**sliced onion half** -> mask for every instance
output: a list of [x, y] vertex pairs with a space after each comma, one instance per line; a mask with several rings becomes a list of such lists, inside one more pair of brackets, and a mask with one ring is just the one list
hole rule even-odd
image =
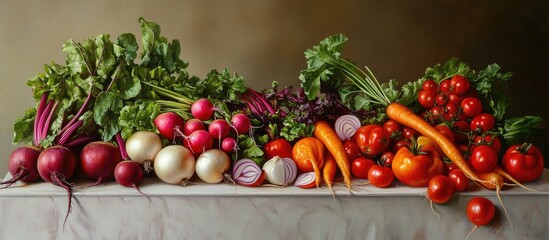
[[357, 129], [361, 127], [361, 123], [359, 118], [353, 115], [342, 115], [336, 119], [336, 121], [334, 125], [334, 128], [339, 138], [343, 141], [350, 139], [355, 133], [356, 133]]
[[233, 179], [236, 183], [241, 185], [254, 187], [260, 185], [264, 182], [265, 178], [265, 173], [253, 160], [249, 159], [242, 159], [235, 162], [232, 171]]

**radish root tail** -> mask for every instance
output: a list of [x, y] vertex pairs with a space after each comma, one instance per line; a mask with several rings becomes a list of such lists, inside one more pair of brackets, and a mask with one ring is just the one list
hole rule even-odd
[[29, 172], [27, 170], [23, 169], [21, 169], [12, 179], [1, 182], [0, 181], [0, 185], [6, 185], [1, 187], [0, 188], [0, 189], [4, 189], [9, 187], [16, 183], [18, 181], [28, 176], [29, 174]]
[[52, 174], [51, 178], [54, 184], [55, 184], [63, 188], [67, 191], [68, 195], [68, 205], [67, 212], [64, 219], [63, 226], [63, 231], [65, 228], [66, 222], [70, 213], [72, 210], [72, 205], [73, 189], [72, 185], [66, 181], [62, 175], [56, 174]]

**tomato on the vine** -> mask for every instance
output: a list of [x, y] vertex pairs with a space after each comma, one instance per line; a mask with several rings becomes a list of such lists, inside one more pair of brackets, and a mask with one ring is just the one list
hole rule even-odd
[[264, 155], [266, 160], [270, 159], [273, 157], [278, 156], [282, 158], [291, 158], [292, 156], [292, 147], [291, 143], [287, 140], [283, 138], [279, 138], [277, 139], [269, 142], [264, 145]]
[[449, 103], [459, 106], [463, 98], [460, 96], [456, 94], [450, 94], [448, 95], [448, 99], [447, 103]]
[[501, 150], [501, 146], [502, 146], [500, 138], [494, 135], [490, 134], [485, 134], [480, 136], [476, 136], [473, 140], [474, 145], [472, 145], [472, 150], [477, 147], [475, 146], [483, 145], [487, 145], [493, 148], [496, 153], [499, 153]]
[[390, 139], [381, 126], [375, 125], [369, 125], [358, 128], [353, 138], [353, 139], [357, 144], [362, 153], [368, 156], [374, 156], [379, 154], [383, 152], [387, 149], [390, 142]]
[[459, 113], [459, 109], [458, 109], [457, 105], [451, 103], [447, 103], [443, 108], [443, 113], [442, 115], [444, 120], [449, 121], [457, 118]]
[[409, 186], [416, 187], [424, 187], [428, 185], [430, 179], [435, 176], [443, 174], [443, 164], [440, 158], [434, 154], [431, 154], [431, 151], [426, 151], [428, 154], [422, 154], [416, 141], [412, 141], [410, 148], [400, 148], [397, 153], [396, 153], [392, 163], [392, 169], [396, 178], [403, 183]]
[[470, 87], [470, 83], [468, 79], [463, 76], [459, 75], [455, 75], [451, 78], [450, 82], [453, 92], [458, 95], [462, 95], [466, 93], [469, 89]]
[[445, 93], [450, 93], [452, 89], [451, 82], [450, 84], [450, 79], [448, 79], [441, 81], [439, 84], [439, 91]]
[[385, 122], [384, 122], [382, 126], [387, 135], [389, 136], [391, 140], [400, 140], [402, 137], [402, 130], [401, 125], [397, 122], [393, 120], [390, 119]]
[[538, 148], [531, 144], [517, 144], [509, 147], [503, 157], [502, 166], [505, 171], [518, 181], [522, 182], [526, 182], [535, 180], [540, 177], [543, 172], [544, 166], [544, 159], [541, 152]]
[[480, 100], [478, 98], [474, 97], [467, 97], [462, 100], [460, 106], [461, 104], [462, 111], [465, 116], [469, 118], [472, 118], [482, 113], [482, 104]]
[[454, 192], [454, 186], [450, 179], [446, 176], [442, 175], [438, 175], [430, 179], [427, 190], [427, 194], [430, 200], [436, 203], [440, 204], [445, 203], [450, 200]]
[[419, 136], [419, 133], [415, 130], [409, 127], [404, 126], [402, 129], [402, 131], [404, 139], [406, 139], [415, 138]]
[[465, 175], [461, 169], [454, 169], [448, 173], [448, 176], [450, 180], [453, 184], [456, 191], [463, 191], [468, 188], [469, 182], [469, 178]]
[[381, 165], [385, 166], [389, 166], [391, 165], [394, 158], [394, 153], [391, 151], [387, 151], [382, 154], [381, 155], [379, 160], [380, 164]]
[[477, 226], [482, 226], [487, 224], [491, 221], [495, 214], [495, 207], [493, 203], [489, 199], [482, 197], [474, 197], [467, 203], [467, 216], [470, 221]]
[[436, 96], [435, 103], [435, 104], [441, 106], [447, 103], [448, 99], [448, 95], [444, 93], [440, 93]]
[[495, 126], [495, 119], [491, 114], [487, 113], [481, 113], [473, 118], [471, 121], [470, 125], [470, 129], [476, 133], [479, 134], [485, 133], [484, 132], [492, 130]]
[[470, 129], [470, 125], [467, 121], [463, 120], [457, 120], [459, 121], [455, 121], [453, 125], [453, 131], [456, 143], [457, 142], [464, 142], [469, 140], [468, 137], [468, 133]]
[[486, 145], [482, 145], [475, 148], [472, 152], [470, 159], [471, 164], [472, 168], [479, 172], [488, 172], [494, 170], [497, 166], [498, 160], [498, 156], [492, 147]]
[[394, 180], [394, 176], [393, 172], [390, 167], [383, 166], [379, 165], [374, 165], [376, 166], [372, 166], [368, 172], [368, 179], [371, 184], [377, 187], [383, 188], [389, 186]]
[[352, 160], [351, 165], [351, 174], [356, 177], [361, 179], [365, 179], [368, 178], [368, 172], [371, 167], [375, 165], [376, 165], [374, 161], [363, 157], [359, 157]]

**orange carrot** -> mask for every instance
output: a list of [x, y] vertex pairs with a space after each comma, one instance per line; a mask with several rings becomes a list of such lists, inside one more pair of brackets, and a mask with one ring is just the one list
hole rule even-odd
[[306, 172], [315, 171], [315, 178], [316, 186], [319, 187], [321, 182], [321, 175], [320, 170], [324, 163], [325, 147], [322, 142], [318, 139], [314, 137], [307, 137], [302, 139], [295, 143], [292, 149], [292, 158], [296, 164], [298, 169], [302, 172]]
[[511, 225], [511, 230], [513, 227], [512, 223], [507, 213], [507, 211], [505, 205], [504, 205], [500, 194], [500, 190], [502, 189], [505, 184], [504, 179], [504, 177], [496, 172], [487, 172], [483, 173], [479, 172], [476, 174], [484, 181], [479, 183], [487, 189], [496, 190], [496, 195], [504, 211], [504, 213]]
[[315, 123], [315, 127], [313, 135], [317, 138], [324, 143], [324, 145], [334, 157], [339, 168], [344, 178], [344, 182], [350, 192], [351, 188], [351, 181], [350, 164], [346, 153], [344, 148], [343, 143], [337, 135], [334, 129], [325, 121], [318, 121]]
[[388, 117], [400, 123], [413, 129], [435, 141], [440, 148], [449, 159], [464, 172], [465, 175], [472, 180], [478, 182], [484, 182], [469, 166], [463, 157], [463, 156], [457, 147], [426, 121], [405, 106], [399, 103], [390, 103], [385, 110]]
[[498, 165], [494, 171], [494, 172], [511, 181], [515, 184], [527, 190], [535, 192], [537, 191], [527, 187], [514, 178], [499, 166]]
[[332, 187], [332, 186], [336, 172], [336, 163], [335, 159], [331, 153], [327, 152], [325, 158], [325, 163], [323, 169], [323, 176], [324, 180], [330, 191], [334, 194]]

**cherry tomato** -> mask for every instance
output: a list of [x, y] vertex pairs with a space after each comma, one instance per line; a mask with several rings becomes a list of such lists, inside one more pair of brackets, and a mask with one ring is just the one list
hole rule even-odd
[[457, 120], [459, 121], [455, 121], [453, 125], [453, 129], [454, 135], [456, 142], [464, 142], [469, 140], [468, 137], [468, 133], [470, 129], [470, 125], [467, 121], [463, 120]]
[[459, 114], [459, 110], [456, 104], [447, 103], [443, 108], [443, 113], [442, 115], [444, 120], [449, 121], [457, 118], [458, 114]]
[[409, 139], [404, 139], [406, 140], [400, 140], [396, 142], [395, 143], [393, 147], [392, 146], [392, 151], [395, 152], [397, 152], [400, 148], [405, 147], [410, 145]]
[[368, 179], [372, 185], [373, 185], [377, 187], [382, 188], [389, 186], [394, 180], [394, 176], [393, 172], [390, 167], [383, 166], [379, 165], [374, 165], [376, 166], [372, 166], [368, 172]]
[[497, 165], [498, 161], [498, 156], [496, 152], [490, 146], [482, 145], [475, 148], [472, 152], [470, 159], [471, 165], [476, 171], [481, 172], [489, 172], [495, 169]]
[[422, 89], [425, 90], [433, 90], [437, 91], [438, 89], [438, 84], [433, 80], [431, 79], [429, 79], [425, 81], [422, 84]]
[[266, 160], [270, 159], [275, 156], [278, 156], [282, 158], [292, 158], [292, 147], [291, 143], [287, 140], [283, 138], [279, 138], [279, 139], [274, 140], [265, 144], [264, 147], [264, 155]]
[[449, 79], [447, 79], [442, 81], [441, 81], [439, 85], [439, 91], [445, 93], [450, 93], [452, 91], [452, 87]]
[[481, 113], [473, 118], [471, 121], [470, 125], [470, 129], [479, 134], [492, 130], [495, 126], [495, 119], [491, 114], [487, 113]]
[[483, 145], [487, 145], [493, 148], [496, 153], [499, 153], [501, 149], [501, 142], [500, 138], [494, 135], [488, 134], [484, 134], [486, 135], [477, 136], [473, 139], [473, 143], [475, 144], [472, 149], [476, 148], [476, 146]]
[[459, 106], [463, 98], [461, 96], [454, 94], [449, 94], [448, 97], [448, 99], [447, 103], [453, 104], [457, 106]]
[[433, 124], [434, 123], [438, 123], [442, 119], [443, 115], [444, 112], [442, 107], [440, 106], [434, 106], [434, 107], [430, 109], [430, 112]]
[[441, 106], [447, 103], [448, 99], [448, 95], [444, 93], [440, 93], [436, 96], [435, 103], [436, 105]]
[[469, 89], [470, 87], [470, 83], [468, 79], [463, 76], [459, 75], [454, 75], [450, 81], [450, 83], [452, 87], [454, 93], [458, 95], [462, 95], [466, 93]]
[[450, 200], [454, 192], [454, 186], [450, 179], [446, 176], [442, 175], [438, 175], [430, 179], [427, 191], [427, 194], [430, 200], [436, 203], [440, 204], [445, 203]]
[[456, 191], [463, 191], [468, 188], [469, 182], [469, 178], [465, 175], [461, 169], [454, 169], [448, 173], [448, 176], [450, 180], [453, 184]]
[[532, 181], [540, 177], [543, 172], [544, 164], [544, 159], [539, 149], [533, 145], [529, 144], [519, 144], [509, 147], [504, 155], [502, 163], [502, 168], [514, 178], [521, 182], [525, 182]]
[[480, 100], [478, 98], [474, 97], [467, 97], [462, 100], [460, 106], [461, 104], [462, 111], [465, 116], [469, 118], [472, 118], [482, 113], [482, 104]]
[[477, 226], [483, 226], [487, 224], [491, 221], [495, 214], [495, 207], [493, 203], [489, 199], [482, 197], [474, 197], [467, 203], [467, 216], [470, 221]]
[[359, 157], [354, 159], [351, 163], [351, 171], [352, 175], [358, 178], [364, 179], [368, 178], [368, 172], [371, 167], [375, 165], [376, 165], [374, 161], [363, 157]]
[[411, 128], [404, 126], [402, 129], [402, 131], [404, 139], [417, 138], [419, 135], [419, 133], [415, 130]]
[[348, 158], [349, 159], [354, 159], [358, 157], [360, 153], [360, 150], [357, 144], [353, 141], [349, 139], [349, 140], [344, 141], [343, 145]]
[[381, 155], [379, 160], [380, 164], [380, 165], [385, 166], [390, 166], [392, 163], [394, 157], [394, 153], [391, 151], [387, 151], [382, 154]]
[[436, 127], [435, 125], [435, 129], [443, 135], [449, 140], [453, 143], [455, 142], [455, 139], [453, 131], [447, 126], [445, 125], [437, 125]]
[[402, 139], [402, 130], [401, 125], [397, 122], [393, 120], [387, 120], [382, 126], [387, 135], [389, 136], [391, 140], [398, 140]]
[[390, 142], [390, 139], [381, 126], [375, 125], [369, 125], [358, 128], [353, 138], [353, 139], [357, 144], [362, 153], [368, 156], [374, 156], [379, 154], [383, 152], [387, 149]]
[[443, 173], [444, 175], [448, 175], [452, 170], [459, 169], [459, 167], [451, 162], [450, 161], [448, 162], [444, 161], [444, 166]]
[[435, 101], [437, 94], [438, 93], [434, 90], [420, 90], [420, 92], [418, 94], [418, 101], [422, 107], [423, 107], [426, 109], [430, 109], [435, 105]]

